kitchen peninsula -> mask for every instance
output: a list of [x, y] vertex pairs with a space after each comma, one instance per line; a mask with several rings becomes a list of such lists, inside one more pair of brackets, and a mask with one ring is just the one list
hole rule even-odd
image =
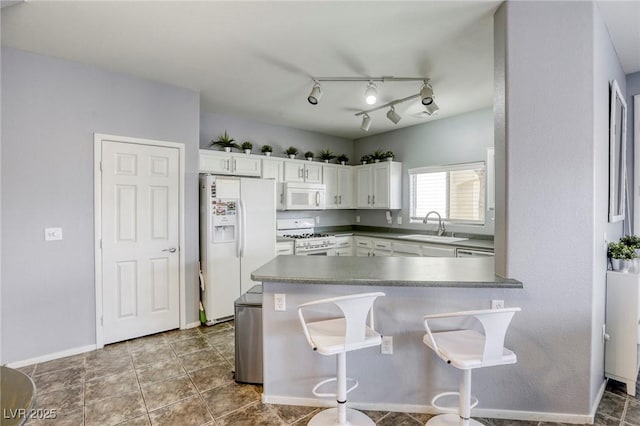
[[[488, 308], [492, 299], [504, 300], [506, 306], [511, 306], [508, 299], [524, 288], [520, 281], [495, 276], [493, 258], [363, 257], [279, 256], [252, 273], [252, 280], [263, 282], [263, 329], [264, 383], [263, 402], [270, 403], [315, 406], [330, 406], [336, 402], [329, 398], [316, 398], [311, 391], [317, 381], [335, 375], [335, 359], [312, 352], [306, 342], [297, 315], [297, 305], [308, 301], [347, 294], [381, 291], [387, 295], [377, 299], [374, 306], [376, 328], [382, 335], [393, 337], [393, 354], [381, 354], [379, 346], [350, 353], [346, 359], [348, 375], [359, 381], [361, 385], [349, 395], [350, 406], [361, 409], [424, 412], [433, 412], [430, 402], [434, 395], [444, 390], [456, 390], [458, 381], [457, 372], [441, 363], [422, 342], [424, 331], [422, 319], [425, 314]], [[474, 394], [483, 395], [489, 388], [494, 398], [481, 398], [481, 407], [489, 409], [500, 409], [499, 378], [482, 376], [474, 382]], [[322, 309], [308, 312], [309, 320], [324, 318], [334, 313]], [[275, 310], [275, 294], [286, 296], [284, 310]], [[519, 348], [512, 344], [511, 348], [517, 353]], [[517, 364], [503, 368], [517, 368]]]

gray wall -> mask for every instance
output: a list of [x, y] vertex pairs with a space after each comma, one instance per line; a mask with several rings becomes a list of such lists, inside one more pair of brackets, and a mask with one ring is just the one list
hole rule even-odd
[[[299, 154], [297, 158], [302, 159], [304, 151], [313, 151], [317, 156], [322, 149], [328, 149], [337, 154], [346, 154], [350, 159], [350, 163], [354, 164], [353, 144], [351, 140], [284, 126], [268, 124], [247, 118], [224, 114], [201, 112], [200, 132], [200, 148], [205, 149], [219, 149], [210, 145], [211, 140], [215, 140], [226, 130], [237, 143], [241, 143], [247, 140], [254, 144], [253, 153], [259, 155], [261, 146], [267, 144], [271, 145], [274, 151], [272, 156], [279, 157], [286, 157], [284, 150], [291, 146], [298, 148]], [[310, 217], [319, 217], [318, 226], [334, 226], [351, 225], [354, 221], [355, 215], [354, 211], [333, 210], [313, 212], [277, 212], [277, 219], [289, 218]]]
[[[369, 154], [377, 149], [392, 150], [396, 155], [395, 160], [403, 163], [402, 180], [402, 211], [393, 212], [393, 228], [423, 229], [434, 230], [434, 225], [409, 224], [410, 209], [408, 169], [418, 167], [481, 161], [485, 161], [487, 148], [493, 147], [494, 134], [493, 129], [493, 112], [491, 108], [481, 110], [431, 122], [361, 139], [355, 140], [355, 159], [359, 160], [362, 155]], [[361, 217], [361, 225], [376, 226], [388, 226], [384, 211], [375, 211], [359, 210], [358, 213]], [[469, 232], [479, 234], [493, 234], [493, 220], [488, 214], [485, 226], [447, 225], [447, 231]], [[402, 215], [403, 225], [397, 225], [397, 215]]]
[[504, 110], [497, 113], [496, 133], [504, 133], [504, 156], [497, 157], [496, 169], [503, 169], [506, 180], [503, 187], [503, 210], [496, 222], [496, 235], [504, 237], [505, 247], [496, 245], [496, 256], [505, 258], [504, 274], [524, 281], [525, 291], [505, 304], [522, 306], [523, 310], [514, 322], [515, 349], [521, 344], [530, 350], [517, 352], [522, 376], [530, 378], [529, 383], [512, 390], [535, 411], [589, 414], [604, 378], [603, 374], [601, 328], [603, 322], [606, 257], [603, 235], [606, 230], [609, 239], [616, 239], [621, 235], [622, 224], [607, 224], [608, 162], [608, 86], [611, 79], [624, 77], [597, 9], [592, 2], [507, 2], [496, 16], [496, 34], [506, 37], [503, 58], [496, 58], [496, 65], [504, 58], [504, 69], [495, 76], [503, 79]]
[[[88, 66], [3, 47], [2, 52], [2, 206], [2, 362], [13, 362], [69, 349], [95, 344], [95, 296], [94, 281], [93, 132], [181, 142], [186, 145], [186, 206], [187, 322], [198, 321], [198, 282], [197, 278], [198, 242], [198, 192], [197, 187], [199, 108], [199, 95], [194, 92]], [[44, 242], [44, 227], [62, 227], [64, 240], [53, 242]]]
[[[634, 129], [634, 116], [635, 112], [634, 107], [634, 96], [640, 94], [640, 71], [626, 76], [626, 86], [627, 90], [626, 94], [627, 108], [627, 145], [628, 149], [627, 152], [628, 178], [630, 183], [630, 188], [638, 187], [638, 183], [634, 181], [633, 165], [635, 152]], [[640, 234], [640, 224], [635, 224], [635, 229], [632, 225], [632, 229], [635, 234]], [[630, 204], [631, 216], [633, 219], [634, 211], [634, 207], [633, 202]], [[631, 188], [629, 193], [633, 193]]]

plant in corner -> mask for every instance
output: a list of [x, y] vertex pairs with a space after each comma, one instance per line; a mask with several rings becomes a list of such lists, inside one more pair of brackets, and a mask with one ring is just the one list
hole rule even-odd
[[250, 141], [246, 141], [241, 144], [241, 148], [245, 153], [246, 154], [250, 154], [253, 147], [253, 145]]
[[329, 149], [325, 149], [320, 151], [319, 156], [325, 163], [329, 163], [328, 162], [336, 157]]
[[261, 148], [261, 152], [267, 156], [270, 156], [273, 151], [273, 149], [271, 145], [263, 145]]
[[308, 161], [312, 161], [315, 155], [313, 152], [309, 151], [305, 152], [304, 156]]
[[236, 144], [234, 139], [230, 137], [226, 130], [225, 130], [224, 134], [219, 137], [218, 140], [212, 140], [210, 146], [217, 146], [223, 148], [226, 152], [230, 152], [232, 148], [239, 148], [238, 144]]
[[339, 163], [340, 161], [340, 164], [345, 165], [349, 160], [349, 159], [345, 154], [341, 154], [336, 158]]
[[298, 149], [292, 146], [285, 150], [285, 152], [292, 160], [297, 155], [298, 151]]
[[637, 256], [634, 250], [628, 246], [622, 241], [617, 242], [613, 242], [609, 243], [608, 248], [608, 257], [611, 258], [612, 268], [614, 271], [627, 272], [630, 266], [630, 260], [636, 258]]

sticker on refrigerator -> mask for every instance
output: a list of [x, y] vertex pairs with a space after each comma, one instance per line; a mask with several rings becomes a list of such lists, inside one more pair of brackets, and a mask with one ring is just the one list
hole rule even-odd
[[237, 211], [237, 200], [221, 199], [212, 199], [212, 213], [213, 219], [212, 240], [214, 243], [229, 242], [235, 241], [236, 237]]

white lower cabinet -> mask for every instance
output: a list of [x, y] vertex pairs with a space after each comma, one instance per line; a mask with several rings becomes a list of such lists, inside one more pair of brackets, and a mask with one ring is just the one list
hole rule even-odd
[[639, 369], [638, 348], [640, 341], [640, 275], [633, 273], [627, 273], [607, 271], [606, 325], [605, 329], [609, 337], [605, 344], [605, 376], [626, 384], [627, 394], [635, 397], [636, 391], [636, 383]]
[[395, 240], [392, 244], [393, 255], [403, 257], [421, 257], [421, 249], [419, 244], [415, 243], [395, 242]]
[[353, 241], [353, 236], [341, 236], [336, 238], [336, 243], [335, 256], [354, 256]]
[[293, 241], [282, 241], [276, 243], [276, 255], [293, 255], [294, 253], [294, 245]]
[[423, 257], [456, 257], [456, 247], [450, 247], [434, 245], [421, 245], [421, 252]]

